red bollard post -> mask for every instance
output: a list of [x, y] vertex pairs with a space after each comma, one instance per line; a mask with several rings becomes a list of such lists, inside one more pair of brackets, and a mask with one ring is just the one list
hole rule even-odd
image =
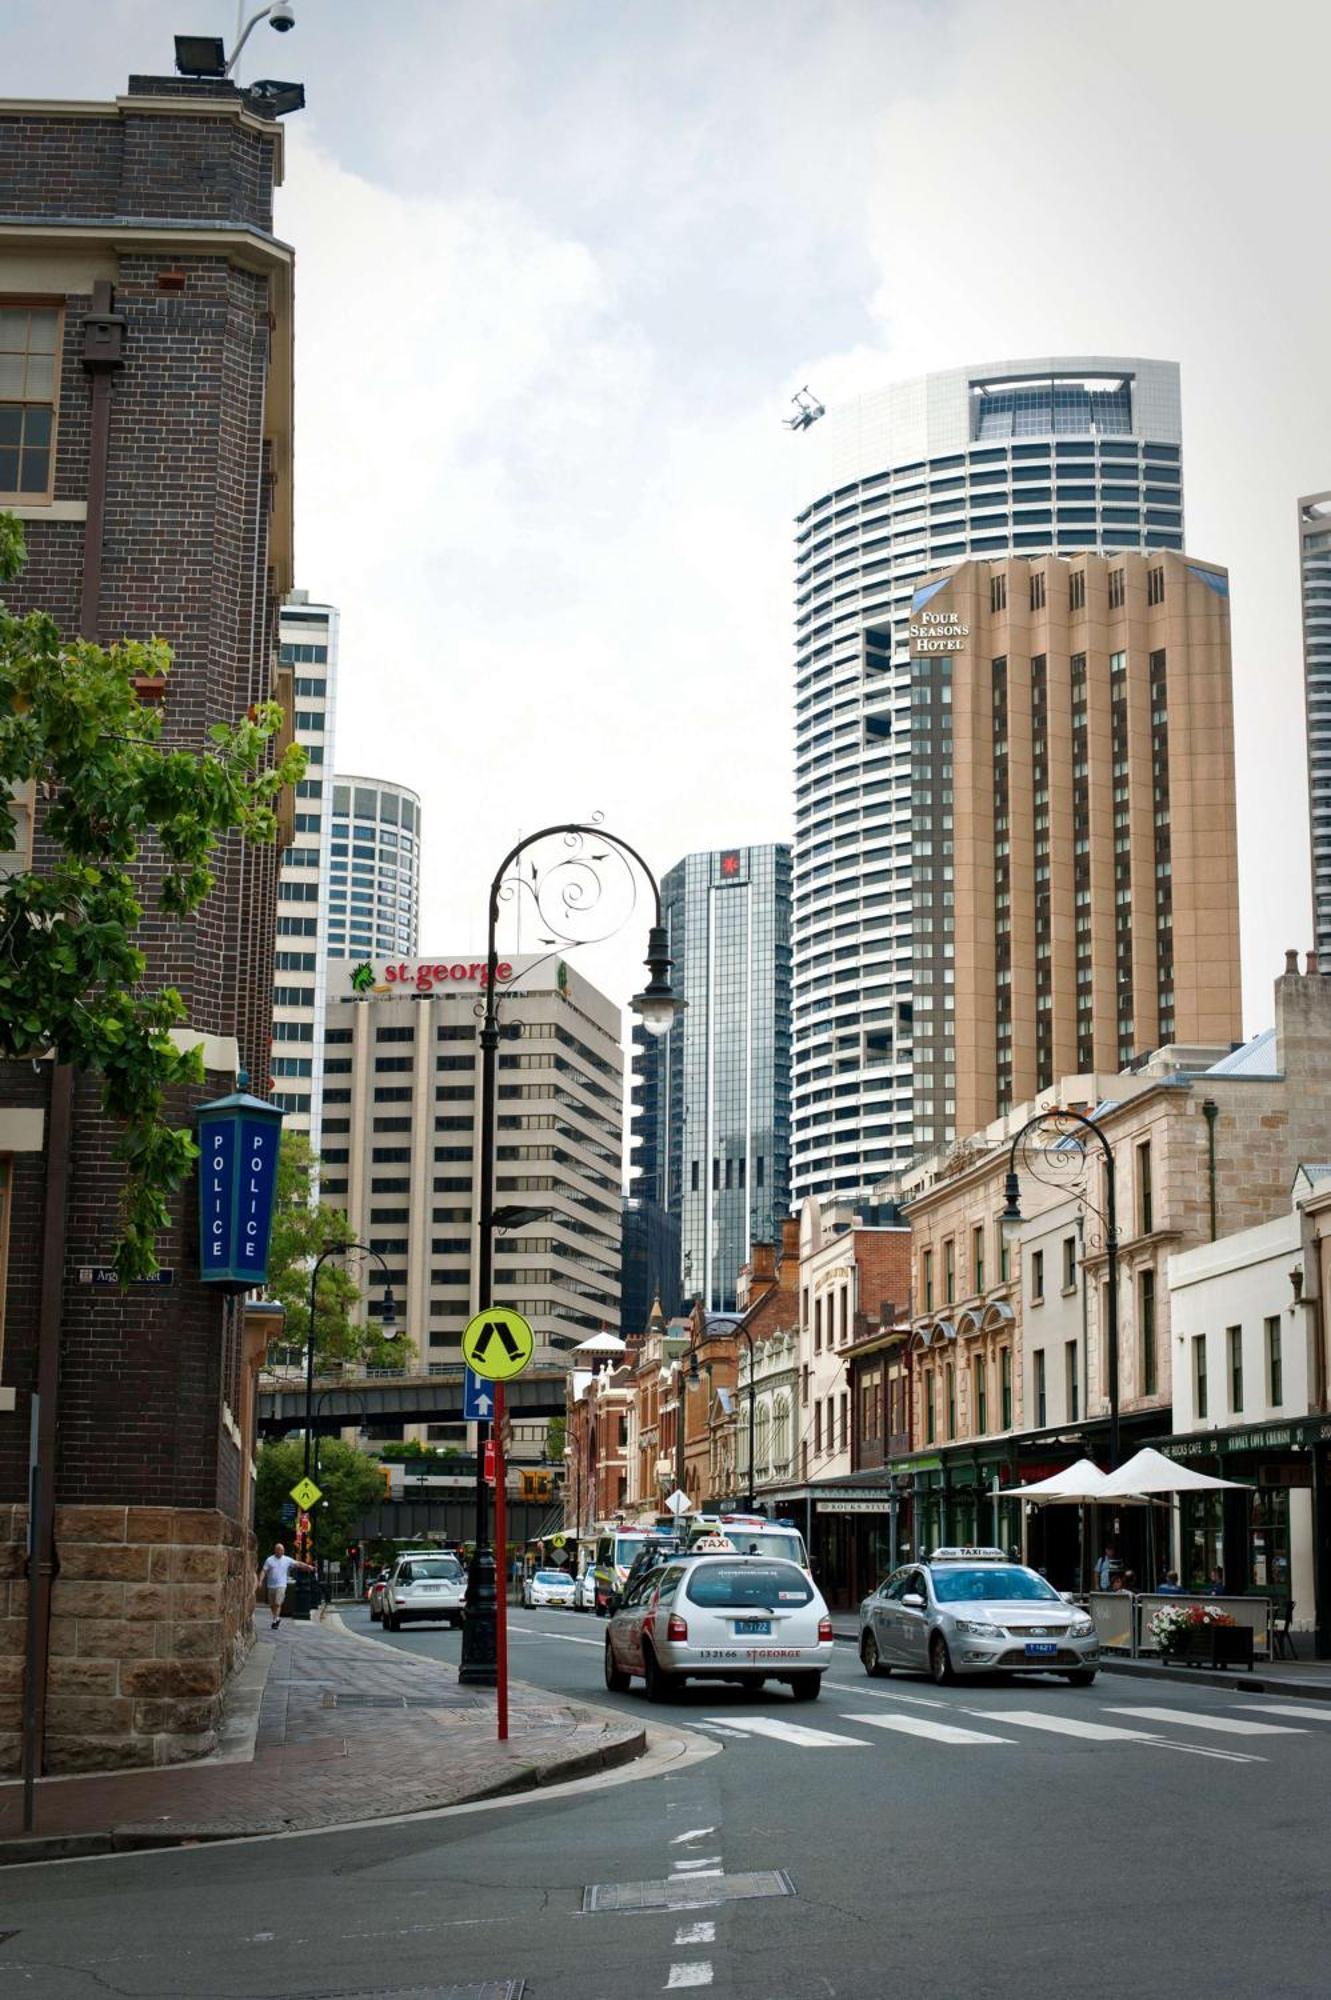
[[509, 1584], [509, 1567], [506, 1532], [506, 1477], [504, 1433], [506, 1397], [504, 1383], [495, 1382], [495, 1402], [492, 1429], [494, 1448], [494, 1517], [497, 1588], [496, 1593], [497, 1741], [508, 1741], [507, 1599]]

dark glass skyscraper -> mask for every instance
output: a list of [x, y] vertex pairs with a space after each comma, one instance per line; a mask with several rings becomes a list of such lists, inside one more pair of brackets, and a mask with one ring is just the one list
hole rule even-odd
[[710, 1311], [733, 1308], [737, 1277], [754, 1241], [772, 1241], [789, 1206], [791, 848], [774, 844], [691, 854], [669, 871], [662, 884], [663, 912], [674, 963], [674, 989], [688, 1004], [669, 1035], [655, 1042], [640, 1029], [634, 1031], [633, 1195], [658, 1202], [679, 1225], [682, 1296], [700, 1295]]

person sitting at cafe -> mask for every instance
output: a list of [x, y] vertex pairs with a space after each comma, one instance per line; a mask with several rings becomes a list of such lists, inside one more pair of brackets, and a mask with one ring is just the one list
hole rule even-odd
[[1157, 1594], [1184, 1594], [1176, 1571], [1169, 1570], [1158, 1587]]

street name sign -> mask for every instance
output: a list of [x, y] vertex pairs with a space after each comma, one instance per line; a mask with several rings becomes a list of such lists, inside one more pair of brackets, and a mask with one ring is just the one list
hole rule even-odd
[[531, 1360], [534, 1348], [534, 1333], [529, 1323], [519, 1312], [503, 1307], [490, 1307], [475, 1315], [465, 1328], [462, 1340], [462, 1357], [474, 1374], [491, 1381], [503, 1382], [514, 1378], [523, 1372]]
[[489, 1422], [494, 1413], [494, 1392], [487, 1382], [477, 1375], [470, 1367], [464, 1366], [463, 1418], [467, 1422]]
[[290, 1491], [290, 1497], [302, 1511], [307, 1511], [322, 1498], [322, 1491], [309, 1477], [303, 1477]]

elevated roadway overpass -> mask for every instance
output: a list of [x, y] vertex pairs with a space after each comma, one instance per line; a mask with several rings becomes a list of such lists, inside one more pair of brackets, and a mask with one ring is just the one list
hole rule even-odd
[[[314, 1429], [321, 1434], [331, 1434], [367, 1422], [373, 1432], [375, 1418], [391, 1424], [461, 1423], [463, 1371], [460, 1364], [442, 1366], [427, 1375], [328, 1376], [315, 1378]], [[563, 1416], [566, 1406], [567, 1371], [534, 1367], [506, 1385], [507, 1413], [514, 1422]], [[297, 1378], [276, 1381], [272, 1376], [261, 1378], [256, 1426], [261, 1437], [280, 1437], [305, 1425], [305, 1383]]]

